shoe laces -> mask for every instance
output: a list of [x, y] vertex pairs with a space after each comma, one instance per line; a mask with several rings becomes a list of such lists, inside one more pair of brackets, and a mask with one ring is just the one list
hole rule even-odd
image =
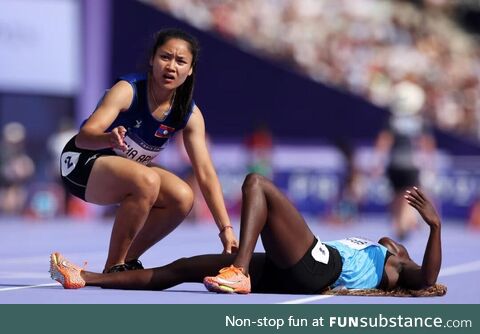
[[87, 261], [84, 261], [82, 266], [81, 267], [67, 260], [65, 260], [61, 262], [62, 266], [66, 267], [67, 268], [74, 269], [80, 271], [84, 271], [88, 263]]
[[241, 274], [239, 275], [245, 276], [245, 274], [243, 274], [243, 268], [238, 268], [232, 265], [230, 267], [226, 267], [221, 269], [219, 272], [219, 276], [220, 276], [224, 278], [229, 278]]
[[66, 259], [66, 258], [62, 256], [61, 259], [58, 259], [57, 257], [58, 262], [58, 266], [59, 265], [68, 269], [72, 269], [80, 271], [84, 271], [87, 266], [88, 262], [86, 261], [83, 262], [83, 266], [79, 266]]

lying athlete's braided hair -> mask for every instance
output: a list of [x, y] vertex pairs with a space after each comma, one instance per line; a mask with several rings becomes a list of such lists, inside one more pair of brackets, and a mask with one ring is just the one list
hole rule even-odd
[[362, 296], [373, 296], [396, 297], [425, 297], [444, 296], [447, 292], [447, 286], [438, 283], [430, 287], [424, 289], [416, 290], [401, 288], [396, 288], [392, 290], [387, 291], [379, 289], [340, 289], [336, 290], [330, 289], [326, 290], [321, 294], [329, 295]]

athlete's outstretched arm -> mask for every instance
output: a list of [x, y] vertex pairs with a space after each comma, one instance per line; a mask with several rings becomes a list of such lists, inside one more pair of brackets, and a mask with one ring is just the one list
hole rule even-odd
[[207, 204], [220, 231], [219, 235], [223, 244], [225, 253], [237, 252], [238, 242], [231, 228], [231, 223], [225, 205], [221, 186], [215, 169], [210, 156], [206, 141], [205, 124], [202, 114], [199, 108], [195, 106], [191, 116], [183, 132], [184, 145], [191, 162], [198, 184]]
[[423, 192], [415, 187], [411, 190], [408, 190], [405, 197], [409, 204], [417, 210], [430, 228], [430, 232], [421, 268], [412, 262], [407, 262], [400, 274], [400, 281], [403, 286], [417, 289], [434, 285], [438, 277], [441, 265], [442, 254], [441, 245], [441, 221], [435, 209]]

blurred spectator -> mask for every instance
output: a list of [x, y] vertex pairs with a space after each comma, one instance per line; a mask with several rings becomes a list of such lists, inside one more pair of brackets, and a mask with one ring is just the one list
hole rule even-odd
[[434, 157], [435, 149], [434, 140], [430, 133], [427, 125], [420, 112], [425, 104], [425, 94], [422, 88], [414, 82], [405, 80], [393, 86], [390, 107], [391, 114], [387, 127], [379, 134], [376, 145], [378, 161], [377, 168], [384, 169], [394, 191], [391, 207], [395, 231], [398, 238], [403, 239], [415, 228], [417, 218], [414, 211], [404, 199], [405, 192], [408, 188], [419, 185], [419, 169], [423, 167], [419, 157], [426, 160], [434, 160], [427, 157]]
[[2, 131], [2, 136], [0, 144], [0, 213], [4, 214], [13, 215], [22, 214], [25, 207], [28, 192], [27, 183], [34, 174], [35, 168], [33, 161], [27, 154], [25, 150], [25, 139], [26, 135], [24, 126], [20, 123], [12, 122], [3, 126]]
[[330, 220], [334, 223], [344, 223], [353, 222], [357, 216], [358, 212], [358, 209], [362, 194], [360, 179], [360, 171], [357, 167], [355, 161], [355, 150], [352, 143], [347, 139], [340, 139], [335, 144], [342, 155], [344, 159], [344, 166], [343, 177], [340, 181], [340, 190], [331, 212]]
[[271, 132], [265, 123], [257, 126], [251, 134], [249, 134], [245, 140], [245, 145], [248, 157], [247, 168], [248, 173], [257, 173], [270, 179], [273, 177], [272, 160], [273, 141]]

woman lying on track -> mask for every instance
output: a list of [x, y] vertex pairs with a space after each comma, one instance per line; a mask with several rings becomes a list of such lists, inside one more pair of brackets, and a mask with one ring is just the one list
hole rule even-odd
[[[323, 242], [316, 238], [298, 211], [279, 189], [267, 179], [256, 174], [251, 174], [246, 177], [242, 188], [243, 200], [240, 235], [240, 246], [237, 254], [203, 255], [180, 259], [162, 267], [132, 271], [103, 274], [86, 271], [68, 261], [59, 253], [52, 253], [50, 267], [51, 277], [62, 284], [64, 288], [81, 288], [85, 286], [97, 286], [105, 288], [151, 290], [161, 290], [186, 282], [203, 282], [209, 291], [231, 293], [280, 293], [313, 294], [320, 293], [326, 289], [342, 286], [348, 289], [378, 289], [389, 290], [399, 287], [410, 289], [423, 289], [436, 283], [441, 264], [441, 221], [435, 209], [421, 190], [414, 188], [405, 192], [405, 198], [409, 205], [416, 209], [431, 229], [421, 267], [411, 259], [405, 247], [386, 237], [381, 238], [378, 243], [359, 238], [349, 238], [337, 241]], [[259, 235], [266, 253], [253, 253]], [[217, 276], [208, 276], [219, 271]]]

